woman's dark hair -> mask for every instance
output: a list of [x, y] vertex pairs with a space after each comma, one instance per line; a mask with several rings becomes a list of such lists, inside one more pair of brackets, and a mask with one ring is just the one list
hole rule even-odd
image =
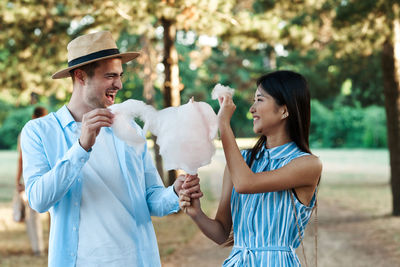
[[[257, 86], [273, 97], [278, 106], [286, 105], [289, 115], [287, 121], [287, 129], [289, 136], [303, 152], [311, 153], [309, 147], [310, 110], [310, 95], [307, 82], [303, 76], [293, 71], [280, 70], [261, 76], [257, 81]], [[257, 154], [265, 143], [266, 141], [266, 137], [263, 134], [251, 150], [250, 159], [247, 161], [250, 168]]]

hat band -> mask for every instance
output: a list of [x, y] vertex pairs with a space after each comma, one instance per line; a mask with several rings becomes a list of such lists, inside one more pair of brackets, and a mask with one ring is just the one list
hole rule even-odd
[[75, 59], [68, 62], [68, 67], [70, 67], [86, 62], [100, 58], [112, 55], [115, 55], [120, 53], [118, 49], [105, 49], [107, 50], [103, 50], [92, 53]]

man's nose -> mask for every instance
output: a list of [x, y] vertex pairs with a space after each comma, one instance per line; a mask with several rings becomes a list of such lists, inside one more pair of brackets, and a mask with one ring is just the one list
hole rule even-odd
[[115, 78], [114, 81], [113, 86], [117, 89], [119, 90], [122, 89], [122, 78], [119, 76]]

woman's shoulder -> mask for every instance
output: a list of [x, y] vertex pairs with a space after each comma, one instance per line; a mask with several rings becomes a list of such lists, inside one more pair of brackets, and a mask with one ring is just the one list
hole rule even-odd
[[320, 174], [322, 172], [322, 168], [323, 166], [321, 161], [320, 158], [315, 155], [307, 153], [304, 153], [304, 154], [300, 156], [293, 159], [292, 162], [292, 163], [297, 165], [298, 167], [303, 168], [311, 172], [315, 172]]

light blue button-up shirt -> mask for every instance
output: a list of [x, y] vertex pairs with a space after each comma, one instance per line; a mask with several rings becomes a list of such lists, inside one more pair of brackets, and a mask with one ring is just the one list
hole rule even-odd
[[[86, 152], [79, 144], [75, 133], [77, 124], [65, 105], [61, 109], [44, 117], [32, 120], [26, 124], [21, 133], [21, 146], [23, 158], [23, 170], [28, 200], [31, 207], [39, 212], [49, 211], [51, 215], [51, 225], [49, 245], [49, 266], [75, 266], [78, 246], [80, 205], [82, 190], [82, 174], [81, 170], [90, 157], [90, 152]], [[134, 210], [132, 212], [136, 220], [135, 229], [130, 232], [137, 233], [132, 237], [137, 247], [137, 262], [132, 263], [132, 266], [160, 266], [160, 262], [158, 248], [154, 230], [150, 216], [162, 216], [179, 211], [178, 198], [171, 185], [168, 189], [164, 187], [147, 149], [140, 153], [114, 136], [116, 152], [120, 166]]]

